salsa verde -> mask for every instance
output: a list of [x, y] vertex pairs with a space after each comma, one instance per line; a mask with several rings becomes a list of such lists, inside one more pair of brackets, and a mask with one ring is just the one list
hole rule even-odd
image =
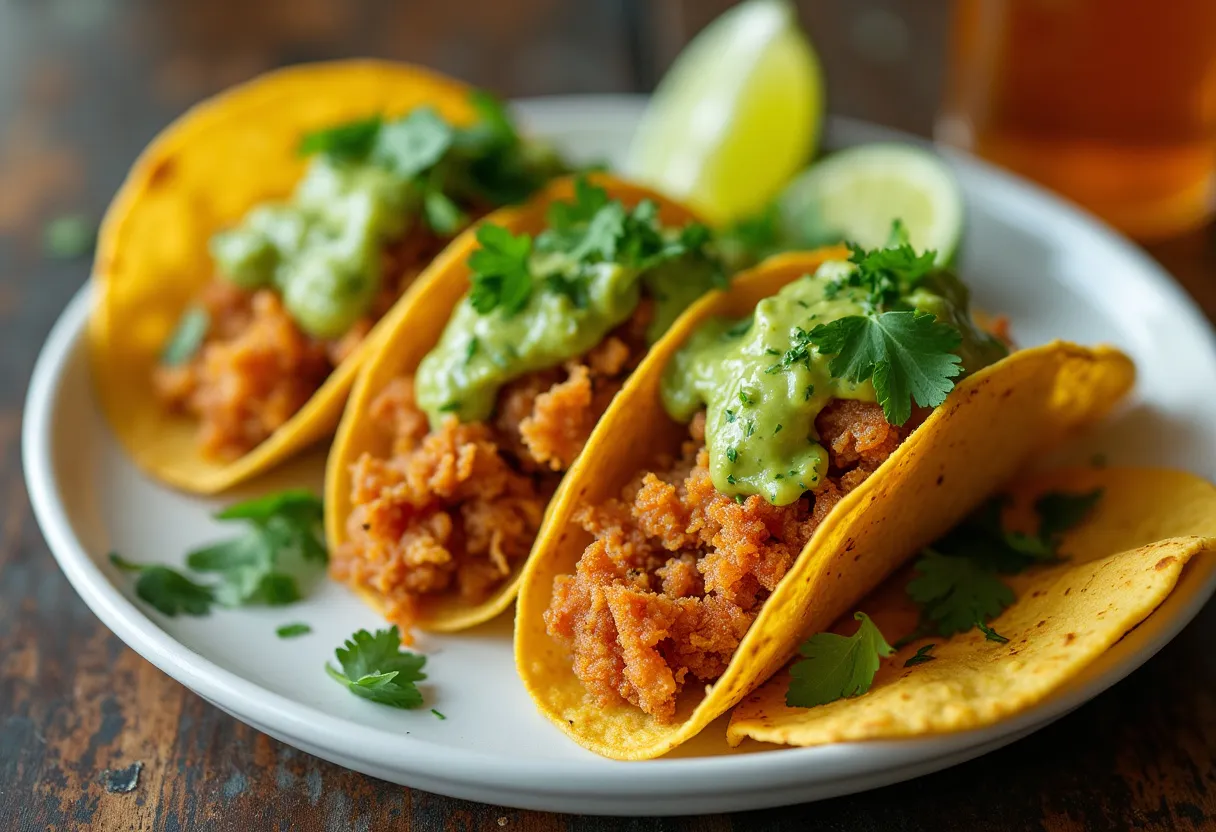
[[[661, 393], [665, 409], [677, 421], [689, 421], [701, 408], [707, 410], [706, 438], [712, 482], [721, 493], [733, 496], [760, 495], [775, 505], [790, 505], [806, 491], [815, 491], [827, 472], [828, 452], [818, 443], [814, 420], [832, 399], [876, 401], [872, 381], [855, 383], [833, 376], [829, 369], [831, 357], [819, 354], [808, 335], [812, 329], [842, 318], [868, 314], [861, 289], [842, 288], [838, 277], [850, 267], [845, 263], [827, 263], [813, 274], [799, 278], [758, 303], [752, 318], [740, 320], [712, 319], [701, 326], [674, 357], [663, 378]], [[957, 328], [963, 338], [957, 351], [966, 373], [1002, 358], [1006, 351], [1002, 342], [976, 328], [968, 313], [968, 291], [952, 273], [940, 270], [924, 277], [899, 306], [926, 312]]]

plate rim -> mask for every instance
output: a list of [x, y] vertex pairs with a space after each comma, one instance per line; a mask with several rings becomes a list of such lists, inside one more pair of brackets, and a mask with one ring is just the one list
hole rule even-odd
[[[597, 800], [628, 795], [635, 803], [614, 807], [613, 813], [652, 814], [690, 811], [677, 805], [712, 791], [717, 778], [730, 773], [732, 794], [763, 796], [785, 789], [842, 787], [834, 793], [848, 792], [847, 781], [915, 767], [912, 777], [954, 764], [967, 749], [984, 746], [987, 751], [1025, 735], [1093, 698], [1141, 666], [1188, 624], [1216, 590], [1216, 581], [1209, 581], [1146, 646], [1088, 684], [1047, 701], [1032, 710], [985, 728], [909, 739], [846, 743], [812, 748], [781, 748], [761, 753], [711, 757], [668, 758], [638, 763], [619, 763], [590, 756], [585, 759], [512, 759], [507, 767], [502, 756], [381, 731], [282, 696], [212, 662], [175, 639], [117, 589], [81, 544], [59, 495], [54, 461], [55, 407], [70, 360], [82, 346], [92, 297], [91, 280], [78, 292], [55, 323], [36, 361], [23, 411], [22, 460], [32, 511], [54, 557], [77, 593], [109, 629], [153, 665], [235, 717], [283, 738], [293, 738], [369, 768], [452, 786], [466, 796], [478, 789], [517, 793], [520, 806], [571, 811], [582, 796]], [[1188, 310], [1216, 353], [1216, 333], [1185, 290], [1147, 253], [1084, 211], [1035, 185], [954, 150], [937, 148], [944, 156], [1034, 200], [1049, 202], [1055, 213], [1081, 224], [1124, 257], [1136, 260], [1148, 279], [1175, 305]], [[573, 120], [575, 112], [610, 121], [626, 111], [636, 117], [647, 97], [624, 95], [577, 95], [513, 101], [527, 122], [542, 123], [547, 119]], [[847, 119], [832, 118], [827, 131], [847, 144], [875, 138], [925, 142], [895, 131]], [[738, 799], [737, 806], [778, 805]]]

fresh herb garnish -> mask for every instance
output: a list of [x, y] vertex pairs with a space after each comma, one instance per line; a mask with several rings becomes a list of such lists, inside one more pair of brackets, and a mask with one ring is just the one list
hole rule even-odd
[[1009, 642], [1008, 638], [1002, 635], [982, 621], [978, 620], [974, 624], [985, 635], [985, 640], [1003, 644]]
[[336, 160], [345, 161], [357, 161], [366, 157], [374, 147], [383, 122], [382, 116], [376, 115], [365, 119], [358, 120], [305, 134], [301, 140], [298, 148], [299, 154], [305, 156], [323, 153]]
[[440, 712], [436, 709], [431, 709], [431, 713], [441, 720], [445, 720], [448, 718], [444, 714]]
[[778, 423], [775, 428], [773, 432], [774, 436], [778, 433], [783, 429], [783, 425], [779, 423]]
[[906, 660], [903, 666], [907, 668], [935, 660], [937, 657], [930, 654], [932, 650], [936, 647], [936, 644], [930, 643], [919, 648], [914, 655]]
[[426, 678], [422, 670], [427, 657], [400, 649], [400, 632], [395, 625], [387, 629], [377, 631], [374, 635], [365, 630], [358, 630], [335, 651], [341, 670], [336, 669], [326, 662], [325, 669], [330, 676], [356, 695], [377, 703], [405, 709], [416, 708], [423, 704], [423, 698], [415, 683]]
[[196, 306], [191, 306], [182, 314], [172, 335], [161, 353], [160, 363], [165, 366], [179, 366], [191, 360], [197, 353], [204, 342], [210, 326], [210, 316], [206, 309]]
[[808, 336], [821, 353], [834, 356], [828, 367], [833, 376], [857, 383], [872, 379], [878, 401], [891, 425], [902, 425], [910, 418], [912, 402], [924, 407], [935, 407], [943, 402], [954, 385], [953, 379], [961, 372], [960, 357], [952, 352], [961, 342], [961, 333], [951, 325], [937, 321], [932, 314], [912, 311], [892, 311], [874, 315], [845, 317], [815, 327]]
[[907, 586], [908, 595], [922, 608], [921, 633], [947, 636], [969, 630], [979, 621], [984, 622], [996, 617], [1014, 601], [1014, 594], [1000, 577], [1019, 573], [1033, 566], [1056, 561], [1062, 533], [1082, 523], [1101, 497], [1101, 490], [1078, 494], [1050, 492], [1038, 497], [1034, 506], [1039, 518], [1039, 528], [1035, 535], [1004, 531], [1000, 520], [1004, 500], [998, 497], [987, 502], [958, 526], [923, 552], [913, 567], [917, 575]]
[[466, 347], [465, 361], [464, 362], [466, 366], [471, 362], [478, 352], [480, 348], [480, 341], [476, 336], [472, 336], [469, 340]]
[[281, 626], [276, 629], [276, 635], [281, 639], [288, 639], [310, 634], [312, 630], [311, 626], [305, 623], [294, 623]]
[[458, 400], [452, 400], [445, 403], [438, 408], [439, 412], [450, 413], [458, 412], [461, 405]]
[[111, 563], [118, 568], [138, 575], [135, 584], [135, 592], [139, 598], [166, 616], [175, 617], [179, 614], [198, 616], [208, 615], [216, 599], [211, 587], [196, 583], [172, 568], [161, 565], [133, 563], [112, 552], [109, 556]]
[[733, 447], [727, 448], [726, 455], [727, 459], [732, 463], [736, 462], [738, 457], [738, 453], [737, 448]]
[[426, 171], [442, 159], [452, 145], [455, 134], [454, 128], [431, 107], [423, 106], [413, 110], [404, 117], [379, 126], [379, 134], [375, 140], [375, 157], [404, 178], [413, 178]]
[[326, 563], [327, 554], [321, 529], [322, 505], [316, 496], [304, 490], [290, 490], [236, 504], [216, 514], [218, 521], [242, 521], [248, 526], [240, 536], [193, 551], [187, 555], [186, 564], [191, 571], [217, 575], [219, 583], [199, 584], [168, 566], [133, 564], [112, 553], [111, 561], [120, 568], [140, 573], [136, 585], [136, 595], [165, 614], [173, 617], [180, 612], [195, 615], [205, 615], [214, 604], [237, 606], [254, 603], [281, 605], [299, 600], [301, 594], [295, 568], [284, 568], [283, 559], [291, 558], [291, 567]]
[[803, 658], [793, 664], [790, 671], [791, 678], [786, 697], [787, 706], [808, 708], [868, 692], [879, 667], [881, 657], [889, 656], [895, 651], [886, 641], [877, 627], [865, 613], [857, 612], [853, 617], [861, 623], [856, 632], [848, 637], [827, 633], [816, 634], [801, 645], [799, 652]]
[[471, 288], [468, 300], [476, 311], [484, 315], [500, 307], [508, 317], [522, 310], [527, 303], [532, 291], [532, 279], [529, 269], [529, 260], [532, 250], [532, 239], [528, 234], [515, 235], [503, 227], [488, 223], [477, 227], [476, 238], [480, 247], [471, 254], [468, 261], [471, 271]]
[[889, 309], [935, 268], [936, 252], [928, 251], [918, 254], [908, 243], [901, 222], [892, 226], [893, 247], [867, 250], [849, 243], [850, 261], [854, 268], [825, 287], [825, 296], [831, 298], [847, 287], [859, 295], [865, 314], [844, 317], [811, 329], [808, 340], [823, 354], [834, 356], [828, 367], [833, 376], [857, 383], [871, 379], [888, 422], [901, 426], [910, 418], [912, 403], [925, 407], [935, 407], [943, 402], [961, 371], [961, 358], [953, 352], [961, 342], [961, 334], [953, 325], [937, 321], [932, 314], [906, 309]]
[[571, 277], [566, 277], [559, 274], [551, 274], [546, 277], [546, 288], [553, 293], [567, 297], [576, 309], [586, 309], [590, 302], [588, 279], [580, 275]]
[[747, 333], [751, 328], [754, 322], [754, 318], [750, 316], [740, 320], [723, 331], [723, 337], [731, 339], [741, 337]]

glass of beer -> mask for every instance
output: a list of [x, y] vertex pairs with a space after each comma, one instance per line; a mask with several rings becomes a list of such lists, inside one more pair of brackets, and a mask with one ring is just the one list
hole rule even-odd
[[1133, 237], [1147, 241], [1172, 236], [1205, 223], [1216, 208], [1216, 0], [955, 0], [947, 88], [936, 130], [938, 140], [958, 146], [1040, 182], [1083, 205]]

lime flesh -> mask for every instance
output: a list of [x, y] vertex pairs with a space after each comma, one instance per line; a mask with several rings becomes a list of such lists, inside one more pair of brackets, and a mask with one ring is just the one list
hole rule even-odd
[[695, 38], [681, 54], [658, 87], [632, 145], [626, 166], [628, 174], [694, 206], [715, 223], [726, 223], [756, 213], [775, 197], [781, 188], [812, 157], [820, 130], [823, 110], [823, 84], [818, 58], [798, 25], [794, 9], [785, 0], [750, 0], [724, 13]]

